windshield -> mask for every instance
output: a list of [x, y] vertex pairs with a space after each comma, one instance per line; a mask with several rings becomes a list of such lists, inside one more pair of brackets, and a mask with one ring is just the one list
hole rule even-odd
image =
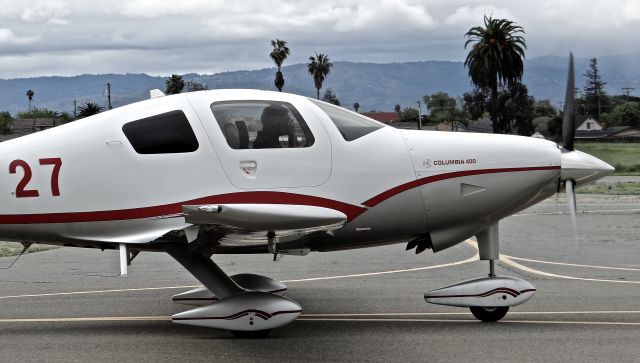
[[352, 141], [384, 127], [385, 125], [362, 115], [328, 103], [309, 98], [312, 102], [325, 112], [338, 129], [343, 137], [347, 141]]

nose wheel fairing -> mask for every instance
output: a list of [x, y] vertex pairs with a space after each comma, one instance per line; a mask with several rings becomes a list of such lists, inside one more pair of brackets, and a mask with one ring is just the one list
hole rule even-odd
[[536, 293], [536, 288], [530, 283], [520, 278], [508, 276], [489, 276], [465, 281], [424, 293], [424, 298], [426, 302], [434, 304], [462, 307], [484, 307], [488, 308], [517, 306], [529, 300]]

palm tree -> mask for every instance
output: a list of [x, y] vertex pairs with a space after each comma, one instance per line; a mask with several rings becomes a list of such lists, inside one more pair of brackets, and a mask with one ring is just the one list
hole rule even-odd
[[104, 108], [96, 103], [92, 102], [87, 102], [82, 105], [78, 107], [79, 112], [78, 113], [78, 118], [83, 118], [91, 116], [99, 113], [103, 111], [105, 109]]
[[31, 105], [35, 92], [31, 90], [30, 89], [26, 91], [26, 96], [28, 97], [29, 105], [29, 110], [31, 110]]
[[174, 74], [165, 81], [166, 89], [165, 93], [170, 95], [171, 94], [178, 94], [182, 91], [185, 86], [185, 82], [184, 81], [180, 75], [179, 75]]
[[274, 84], [281, 93], [283, 87], [285, 83], [284, 78], [281, 71], [281, 67], [283, 62], [287, 57], [290, 53], [290, 49], [286, 46], [287, 42], [279, 39], [271, 40], [271, 44], [274, 48], [270, 54], [270, 58], [276, 63], [277, 69]]
[[518, 34], [524, 34], [524, 29], [513, 22], [506, 19], [495, 19], [484, 15], [484, 27], [480, 26], [471, 28], [464, 36], [468, 39], [465, 43], [465, 50], [469, 44], [473, 44], [467, 56], [464, 64], [469, 70], [469, 75], [476, 88], [489, 88], [491, 92], [491, 108], [490, 113], [495, 133], [499, 130], [498, 123], [497, 104], [498, 86], [510, 86], [521, 81], [524, 69], [523, 62], [526, 46], [524, 37]]
[[330, 72], [333, 65], [330, 61], [328, 56], [323, 54], [318, 54], [316, 51], [315, 56], [309, 57], [308, 71], [312, 76], [314, 80], [315, 86], [317, 90], [317, 99], [319, 99], [320, 89], [322, 88], [322, 84], [325, 78]]

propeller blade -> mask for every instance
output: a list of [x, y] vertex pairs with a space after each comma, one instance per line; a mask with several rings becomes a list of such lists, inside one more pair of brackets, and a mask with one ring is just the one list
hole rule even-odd
[[577, 209], [575, 193], [574, 187], [575, 187], [575, 180], [567, 180], [565, 183], [565, 187], [568, 200], [570, 213], [571, 215], [574, 234], [577, 241], [577, 221], [576, 217]]
[[568, 75], [566, 93], [563, 114], [562, 136], [563, 148], [569, 151], [574, 150], [575, 126], [574, 99], [574, 89], [575, 85], [574, 78], [574, 63], [573, 54], [570, 52], [570, 57]]

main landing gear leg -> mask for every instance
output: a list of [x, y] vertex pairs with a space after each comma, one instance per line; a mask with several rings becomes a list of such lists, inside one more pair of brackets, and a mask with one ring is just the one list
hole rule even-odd
[[267, 336], [272, 329], [285, 325], [295, 320], [301, 312], [300, 305], [289, 299], [273, 293], [261, 291], [249, 291], [239, 285], [208, 257], [186, 245], [170, 245], [165, 248], [166, 252], [174, 258], [191, 273], [209, 290], [220, 300], [212, 304], [203, 306], [173, 315], [172, 320], [177, 323], [229, 330], [236, 336], [254, 338]]
[[207, 288], [215, 294], [221, 300], [232, 295], [244, 292], [245, 290], [237, 284], [211, 259], [196, 251], [190, 250], [188, 246], [178, 245], [180, 246], [171, 246], [165, 250]]
[[488, 277], [473, 279], [425, 293], [425, 300], [430, 303], [462, 307], [468, 307], [473, 315], [478, 319], [484, 322], [494, 322], [503, 318], [507, 313], [510, 306], [515, 306], [524, 303], [537, 291], [529, 282], [515, 277], [505, 276], [495, 276], [495, 261], [499, 259], [499, 246], [498, 223], [496, 222], [476, 234], [480, 260], [489, 260], [489, 273]]

